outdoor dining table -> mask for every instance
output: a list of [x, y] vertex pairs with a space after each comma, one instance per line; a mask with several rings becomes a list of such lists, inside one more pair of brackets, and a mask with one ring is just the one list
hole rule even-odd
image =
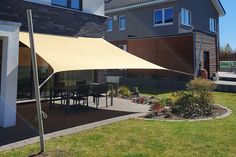
[[[72, 96], [77, 89], [78, 91], [78, 86], [54, 86], [56, 87], [51, 87], [50, 92], [50, 99], [49, 108], [52, 109], [52, 107], [53, 95], [54, 97], [56, 92], [65, 93], [66, 99], [66, 113], [69, 113], [70, 102], [71, 94]], [[90, 90], [88, 91], [92, 92], [94, 87], [96, 87], [102, 84], [100, 83], [91, 83], [90, 85], [89, 83]], [[113, 106], [113, 92], [111, 95], [111, 106]], [[111, 86], [110, 85], [111, 91], [113, 91], [113, 87]]]

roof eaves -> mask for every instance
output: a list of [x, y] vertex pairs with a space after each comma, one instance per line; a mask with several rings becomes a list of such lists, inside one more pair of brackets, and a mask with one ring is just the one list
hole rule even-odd
[[221, 15], [221, 17], [226, 15], [226, 12], [221, 2], [219, 1], [221, 0], [212, 0], [213, 3], [215, 7], [219, 14], [220, 17]]
[[105, 11], [105, 14], [113, 13], [127, 10], [134, 9], [142, 7], [149, 6], [157, 4], [170, 2], [175, 1], [177, 0], [154, 0], [156, 1], [147, 2], [133, 5], [119, 8], [108, 10]]

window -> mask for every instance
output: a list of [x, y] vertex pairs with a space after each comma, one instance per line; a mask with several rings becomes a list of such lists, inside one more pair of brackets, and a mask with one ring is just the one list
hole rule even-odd
[[64, 6], [62, 7], [67, 7], [68, 5], [68, 0], [52, 0], [52, 4], [55, 5]]
[[71, 7], [73, 9], [81, 10], [82, 6], [80, 5], [82, 4], [81, 0], [71, 0], [70, 8]]
[[52, 5], [60, 6], [62, 7], [74, 9], [78, 10], [82, 10], [82, 0], [52, 0]]
[[182, 25], [191, 26], [191, 11], [183, 8], [181, 10], [181, 23]]
[[113, 19], [112, 18], [108, 18], [107, 25], [107, 31], [110, 31], [108, 32], [112, 31], [113, 27]]
[[209, 19], [209, 25], [211, 33], [212, 32], [216, 32], [216, 20], [212, 18]]
[[173, 8], [168, 8], [164, 9], [156, 10], [154, 12], [154, 26], [160, 25], [171, 24], [173, 23]]
[[120, 16], [119, 19], [119, 30], [125, 30], [126, 26], [126, 17], [124, 16]]
[[127, 45], [119, 45], [118, 47], [123, 50], [127, 52]]
[[158, 10], [154, 12], [154, 24], [156, 25], [164, 23], [163, 22], [163, 10]]
[[165, 16], [165, 23], [172, 23], [173, 21], [173, 8], [168, 8], [170, 9], [165, 9], [164, 13], [165, 12], [165, 14], [164, 14]]

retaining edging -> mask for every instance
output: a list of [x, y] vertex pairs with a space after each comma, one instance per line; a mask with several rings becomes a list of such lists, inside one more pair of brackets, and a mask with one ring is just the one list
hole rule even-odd
[[222, 119], [228, 117], [232, 114], [232, 110], [228, 108], [218, 104], [215, 104], [220, 107], [221, 107], [227, 111], [225, 114], [215, 117], [204, 118], [200, 119], [183, 119], [179, 120], [167, 119], [159, 119], [143, 118], [139, 117], [135, 119], [137, 119], [151, 121], [159, 121], [174, 122], [190, 122], [205, 121], [217, 119]]

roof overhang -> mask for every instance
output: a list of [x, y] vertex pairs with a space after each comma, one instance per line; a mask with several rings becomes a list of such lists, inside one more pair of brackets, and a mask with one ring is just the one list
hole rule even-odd
[[[140, 7], [150, 6], [152, 5], [164, 3], [176, 1], [177, 0], [155, 0], [155, 1], [144, 3], [142, 3], [138, 4], [125, 7], [117, 8], [118, 9], [113, 9], [105, 11], [105, 14], [116, 13], [114, 12], [119, 12], [131, 9], [142, 8]], [[226, 13], [220, 1], [221, 0], [211, 0], [214, 6], [218, 12], [219, 14], [219, 16], [225, 16], [226, 14]]]
[[139, 8], [153, 5], [158, 4], [160, 4], [170, 2], [177, 1], [175, 0], [157, 0], [153, 1], [144, 3], [137, 4], [125, 7], [118, 8], [116, 9], [106, 10], [105, 13], [106, 14], [118, 12], [127, 10]]
[[212, 0], [212, 2], [219, 14], [220, 17], [221, 15], [221, 17], [226, 15], [226, 13], [224, 9], [222, 4], [221, 4], [220, 0]]

